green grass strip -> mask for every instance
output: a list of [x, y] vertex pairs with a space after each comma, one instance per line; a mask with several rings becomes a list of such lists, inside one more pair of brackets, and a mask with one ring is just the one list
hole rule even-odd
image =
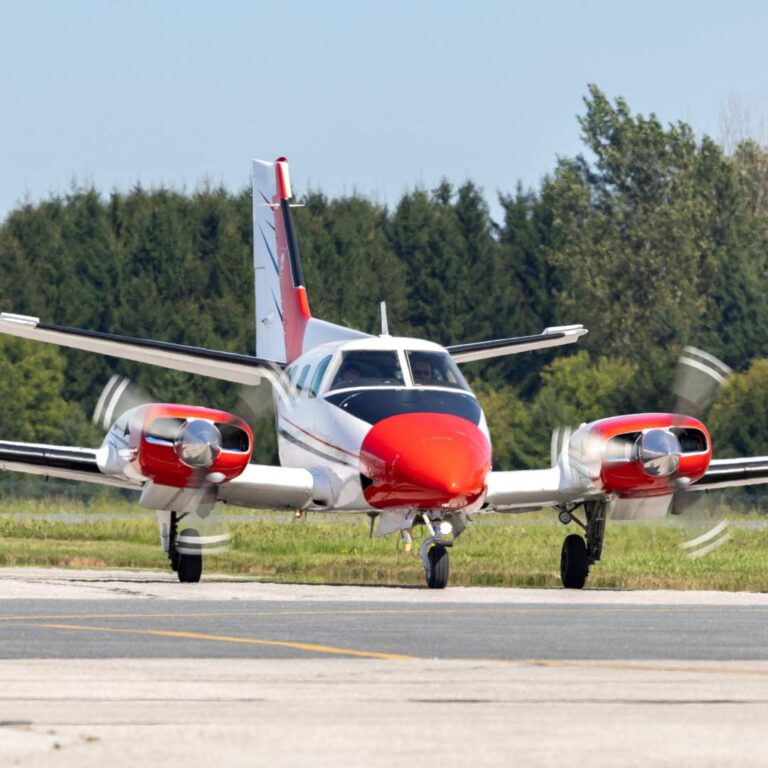
[[[284, 582], [316, 582], [354, 584], [423, 584], [423, 571], [418, 552], [418, 537], [412, 554], [404, 553], [398, 536], [369, 539], [367, 517], [313, 514], [305, 521], [292, 522], [289, 515], [234, 515], [223, 527], [232, 534], [232, 548], [225, 554], [208, 556], [205, 570]], [[730, 540], [701, 559], [690, 559], [679, 545], [713, 528], [717, 519], [692, 523], [674, 520], [657, 523], [608, 522], [603, 560], [592, 568], [589, 579], [590, 587], [633, 589], [667, 589], [765, 590], [768, 586], [768, 527], [765, 518], [750, 518], [752, 527], [743, 526], [744, 518], [729, 528]], [[130, 506], [92, 507], [75, 503], [19, 502], [5, 505], [0, 522], [0, 565], [111, 568], [117, 567], [167, 570], [167, 560], [159, 545], [157, 525], [153, 515]], [[562, 539], [576, 526], [562, 527], [553, 514], [510, 516], [490, 515], [470, 524], [451, 551], [451, 585], [559, 587], [559, 561]], [[220, 513], [231, 514], [225, 506]]]

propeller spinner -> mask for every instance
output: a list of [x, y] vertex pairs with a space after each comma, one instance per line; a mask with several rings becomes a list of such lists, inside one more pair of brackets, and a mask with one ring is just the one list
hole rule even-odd
[[680, 458], [682, 451], [680, 442], [677, 436], [667, 429], [655, 428], [644, 431], [635, 442], [634, 457], [640, 464], [644, 473], [652, 477], [671, 477], [678, 471], [680, 464]]

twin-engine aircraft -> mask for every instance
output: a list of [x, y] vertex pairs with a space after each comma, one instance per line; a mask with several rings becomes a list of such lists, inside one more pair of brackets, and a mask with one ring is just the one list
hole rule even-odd
[[[378, 517], [377, 535], [394, 534], [421, 523], [427, 529], [420, 551], [429, 588], [445, 588], [449, 577], [449, 550], [465, 527], [467, 516], [487, 512], [521, 512], [553, 506], [563, 523], [577, 522], [585, 534], [568, 534], [561, 550], [561, 578], [565, 588], [582, 588], [590, 567], [601, 558], [606, 519], [666, 515], [673, 493], [768, 481], [768, 458], [713, 460], [710, 436], [704, 424], [691, 416], [663, 413], [625, 415], [592, 422], [564, 435], [548, 469], [493, 472], [490, 437], [484, 413], [459, 368], [463, 363], [573, 343], [588, 331], [579, 325], [547, 328], [541, 334], [443, 347], [433, 342], [389, 335], [384, 308], [381, 334], [377, 337], [311, 317], [289, 202], [292, 195], [287, 160], [253, 161], [253, 211], [256, 308], [256, 354], [252, 356], [43, 323], [36, 318], [4, 313], [0, 318], [0, 332], [31, 339], [247, 385], [269, 380], [273, 390], [280, 466], [251, 464], [253, 435], [247, 423], [233, 414], [204, 407], [157, 403], [139, 405], [117, 416], [99, 449], [0, 442], [0, 468], [128, 488], [140, 492], [139, 505], [157, 511], [163, 546], [182, 583], [201, 580], [204, 538], [181, 522], [193, 512], [205, 517], [217, 501], [242, 507], [363, 513]], [[716, 362], [701, 354], [692, 364], [709, 376], [720, 377]]]

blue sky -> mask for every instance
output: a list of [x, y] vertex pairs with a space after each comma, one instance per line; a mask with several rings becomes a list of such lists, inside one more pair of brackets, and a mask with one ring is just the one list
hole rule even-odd
[[737, 129], [760, 133], [768, 102], [768, 79], [764, 38], [768, 23], [768, 4], [753, 2], [515, 2], [434, 0], [333, 2], [283, 0], [240, 2], [71, 0], [67, 2], [1, 1], [0, 21], [0, 219], [25, 198], [35, 201], [51, 193], [65, 193], [73, 181], [95, 184], [103, 193], [140, 183], [193, 189], [205, 179], [238, 190], [248, 183], [249, 158], [289, 156], [294, 189], [320, 188], [332, 196], [356, 191], [392, 205], [412, 185], [434, 186], [444, 175], [457, 184], [469, 177], [482, 186], [495, 214], [496, 190], [512, 191], [518, 181], [534, 186], [553, 168], [557, 155], [575, 155], [581, 148], [576, 120], [588, 82], [594, 82], [611, 96], [624, 95], [633, 111], [656, 112], [663, 121], [687, 120], [698, 132], [720, 137], [722, 114], [743, 113]]

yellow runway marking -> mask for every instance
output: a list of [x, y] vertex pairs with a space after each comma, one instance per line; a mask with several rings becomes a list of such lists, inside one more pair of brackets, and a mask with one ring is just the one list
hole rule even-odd
[[416, 657], [399, 654], [370, 651], [366, 651], [321, 645], [288, 641], [265, 640], [263, 639], [168, 630], [140, 629], [101, 627], [82, 625], [67, 624], [33, 623], [34, 627], [92, 632], [123, 633], [164, 637], [190, 639], [218, 642], [287, 648], [317, 653], [389, 660], [412, 660]]
[[710, 667], [684, 666], [673, 664], [669, 665], [639, 662], [584, 661], [540, 660], [531, 659], [521, 662], [536, 666], [556, 668], [572, 668], [620, 670], [650, 671], [684, 673], [697, 673], [731, 675], [757, 675], [764, 676], [768, 675], [768, 669]]

